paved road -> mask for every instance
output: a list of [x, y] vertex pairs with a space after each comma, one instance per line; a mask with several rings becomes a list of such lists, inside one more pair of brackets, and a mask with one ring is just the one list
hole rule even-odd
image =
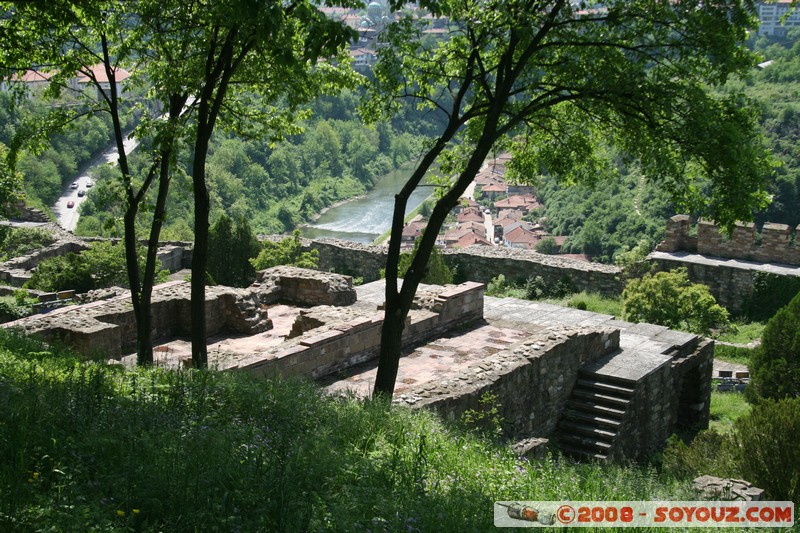
[[[80, 191], [90, 191], [91, 189], [87, 186], [91, 179], [89, 174], [92, 168], [102, 164], [116, 164], [119, 158], [115, 143], [101, 155], [91, 162], [84, 172], [74, 180], [78, 187], [73, 189], [71, 184], [67, 186], [62, 195], [56, 202], [53, 207], [53, 212], [57, 215], [59, 225], [67, 231], [75, 231], [79, 217], [79, 208], [87, 196], [79, 196]], [[134, 139], [129, 138], [124, 141], [126, 153], [130, 154], [138, 145], [138, 141]], [[67, 207], [71, 201], [74, 207]]]

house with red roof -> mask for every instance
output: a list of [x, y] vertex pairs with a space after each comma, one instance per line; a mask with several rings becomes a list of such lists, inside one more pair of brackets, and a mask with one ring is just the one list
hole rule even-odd
[[467, 222], [483, 222], [484, 218], [484, 214], [476, 207], [468, 207], [461, 209], [457, 216], [457, 221], [459, 224]]
[[527, 195], [513, 195], [494, 203], [494, 207], [499, 210], [502, 209], [511, 209], [518, 210], [526, 214], [532, 210], [542, 206], [538, 201], [535, 196]]
[[503, 242], [505, 246], [513, 248], [532, 249], [545, 237], [525, 227], [525, 224], [520, 224], [510, 228], [503, 234]]
[[[97, 64], [86, 69], [82, 69], [78, 75], [76, 81], [80, 90], [85, 90], [97, 84], [101, 87], [96, 88], [98, 100], [102, 98], [101, 91], [107, 94], [111, 91], [111, 78], [106, 69], [104, 64]], [[116, 87], [117, 95], [123, 91], [123, 82], [131, 77], [129, 72], [121, 68], [117, 67], [112, 69], [111, 73]]]

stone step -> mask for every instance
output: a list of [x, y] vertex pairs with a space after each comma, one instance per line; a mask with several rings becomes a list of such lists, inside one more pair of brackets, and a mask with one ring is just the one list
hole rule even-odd
[[566, 433], [559, 436], [558, 443], [563, 443], [584, 448], [591, 449], [599, 453], [608, 452], [613, 444], [604, 440], [586, 436], [574, 434], [566, 434]]
[[615, 376], [603, 373], [603, 375], [585, 367], [579, 371], [579, 379], [587, 380], [604, 383], [609, 385], [613, 385], [623, 390], [627, 390], [632, 394], [636, 386], [636, 381]]
[[610, 418], [601, 416], [593, 413], [576, 410], [566, 410], [563, 418], [567, 421], [583, 423], [589, 425], [594, 425], [598, 427], [609, 428], [616, 431], [621, 425], [621, 421]]
[[603, 462], [607, 462], [607, 455], [583, 448], [574, 446], [567, 444], [559, 445], [560, 451], [566, 455], [572, 457], [579, 459], [592, 459]]
[[606, 404], [612, 407], [619, 407], [624, 411], [630, 403], [630, 399], [626, 397], [622, 397], [590, 389], [586, 389], [582, 387], [576, 387], [572, 393], [572, 397], [581, 399], [593, 403]]
[[625, 413], [625, 410], [576, 399], [570, 398], [565, 406], [569, 410], [581, 411], [600, 416], [606, 418], [610, 418], [616, 420], [621, 421]]
[[581, 434], [601, 439], [612, 442], [617, 435], [616, 431], [607, 427], [602, 427], [596, 424], [571, 421], [562, 419], [558, 426], [560, 434], [564, 435]]
[[615, 396], [629, 398], [633, 396], [634, 392], [633, 387], [616, 384], [601, 379], [597, 379], [601, 376], [595, 375], [591, 377], [582, 377], [577, 380], [576, 387], [581, 387], [587, 389], [592, 389], [615, 395]]

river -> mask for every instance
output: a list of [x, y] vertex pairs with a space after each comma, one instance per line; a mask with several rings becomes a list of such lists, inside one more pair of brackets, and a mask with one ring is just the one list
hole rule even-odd
[[[395, 197], [415, 168], [411, 164], [391, 172], [379, 179], [374, 188], [364, 196], [335, 206], [326, 211], [314, 223], [300, 228], [303, 237], [314, 238], [328, 237], [368, 244], [390, 229]], [[431, 187], [422, 187], [413, 192], [408, 203], [406, 215], [421, 204], [432, 192]]]

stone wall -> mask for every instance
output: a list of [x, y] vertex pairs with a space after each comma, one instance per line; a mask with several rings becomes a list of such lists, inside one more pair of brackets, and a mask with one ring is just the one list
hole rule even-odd
[[765, 223], [760, 232], [760, 243], [756, 237], [756, 227], [751, 223], [736, 223], [730, 236], [723, 233], [718, 226], [711, 222], [700, 220], [697, 225], [697, 237], [690, 236], [691, 221], [688, 215], [675, 215], [668, 222], [664, 241], [658, 245], [657, 250], [665, 252], [678, 252], [683, 251], [716, 257], [740, 259], [769, 263], [777, 263], [791, 265], [800, 265], [800, 248], [791, 244], [796, 231], [786, 224]]
[[[612, 295], [619, 295], [624, 287], [621, 269], [615, 266], [574, 260], [536, 253], [532, 251], [490, 246], [473, 246], [463, 249], [447, 249], [443, 251], [444, 258], [449, 267], [455, 270], [460, 279], [483, 283], [487, 283], [499, 274], [503, 274], [509, 281], [524, 282], [529, 278], [541, 276], [548, 285], [566, 280], [579, 291], [586, 290]], [[304, 250], [314, 249], [319, 251], [319, 270], [332, 271], [356, 277], [361, 277], [367, 282], [379, 279], [381, 269], [385, 267], [386, 253], [385, 247], [369, 246], [332, 239], [311, 240], [303, 239]]]
[[[26, 332], [48, 340], [59, 340], [84, 353], [103, 353], [112, 358], [136, 351], [136, 325], [129, 294], [80, 306], [65, 307], [43, 315], [36, 315], [5, 324], [2, 327], [18, 327]], [[270, 322], [262, 312], [256, 295], [250, 291], [225, 287], [208, 287], [206, 293], [206, 324], [208, 337], [225, 331], [252, 334], [262, 331], [270, 327]], [[158, 285], [154, 290], [152, 304], [153, 339], [190, 335], [190, 287], [187, 282], [177, 281]]]
[[[306, 332], [272, 353], [255, 355], [247, 360], [238, 362], [234, 367], [258, 375], [306, 375], [316, 379], [374, 358], [378, 355], [383, 314], [376, 311], [373, 315], [360, 316], [334, 324], [331, 328], [318, 327]], [[410, 311], [403, 334], [403, 345], [408, 346], [435, 338], [456, 326], [465, 325], [482, 317], [484, 285], [468, 282], [460, 285], [440, 287], [429, 308]], [[320, 316], [318, 321], [321, 325], [324, 319]]]
[[27, 206], [25, 202], [21, 200], [12, 204], [8, 203], [4, 204], [1, 211], [10, 218], [16, 220], [39, 223], [45, 223], [50, 222], [50, 218], [41, 210]]
[[434, 385], [424, 385], [395, 399], [396, 403], [432, 409], [446, 419], [459, 420], [468, 409], [482, 412], [485, 408], [480, 401], [486, 392], [495, 395], [500, 412], [504, 434], [513, 437], [549, 437], [555, 429], [583, 365], [615, 350], [619, 345], [619, 330], [586, 328], [570, 329], [553, 328], [532, 334], [528, 339], [471, 366], [464, 372], [453, 379]]
[[31, 278], [33, 269], [41, 262], [46, 259], [53, 257], [65, 255], [69, 253], [79, 253], [84, 250], [88, 249], [88, 245], [75, 241], [58, 241], [51, 245], [36, 251], [28, 255], [14, 258], [0, 264], [0, 280], [13, 286], [20, 287]]

